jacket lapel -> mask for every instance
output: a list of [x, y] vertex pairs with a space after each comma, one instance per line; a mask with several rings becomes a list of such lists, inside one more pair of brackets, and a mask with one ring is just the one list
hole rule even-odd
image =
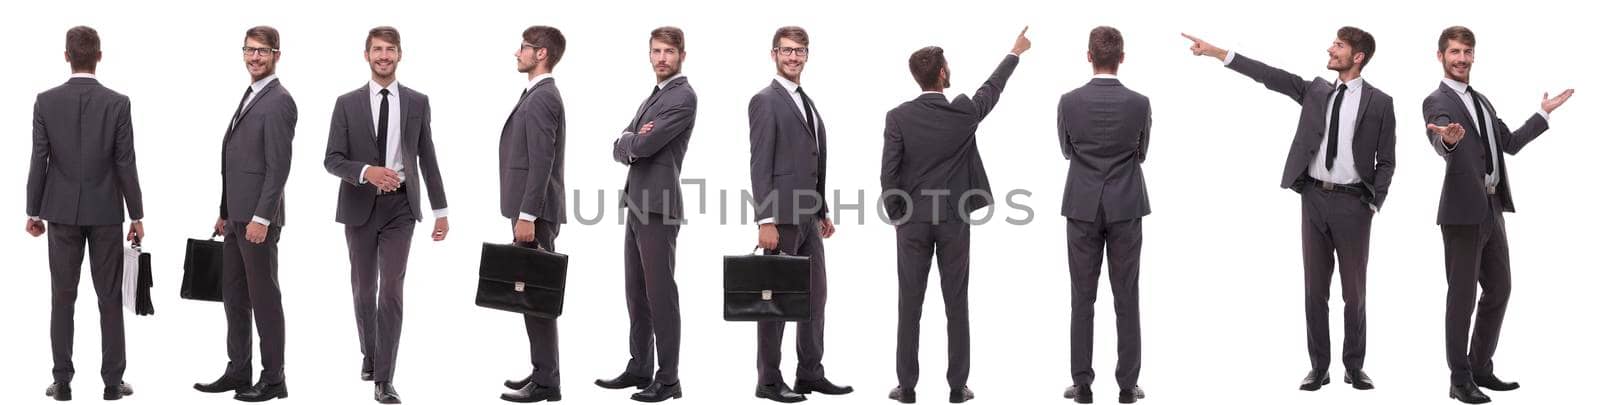
[[1446, 84], [1441, 83], [1438, 92], [1451, 102], [1449, 103], [1456, 107], [1456, 113], [1460, 113], [1457, 122], [1462, 124], [1469, 136], [1478, 139], [1482, 139], [1476, 127], [1476, 123], [1472, 118], [1471, 108], [1464, 104], [1456, 92]]

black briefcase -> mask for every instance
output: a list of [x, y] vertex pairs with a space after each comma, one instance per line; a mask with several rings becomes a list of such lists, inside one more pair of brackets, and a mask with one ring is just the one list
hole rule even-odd
[[483, 243], [476, 299], [476, 306], [520, 313], [542, 318], [555, 319], [562, 313], [568, 261], [568, 256], [538, 248], [527, 248], [514, 245]]
[[729, 321], [807, 321], [811, 319], [810, 302], [810, 257], [784, 255], [780, 251], [779, 255], [758, 255], [724, 256], [724, 320]]
[[209, 239], [205, 240], [190, 238], [187, 242], [184, 264], [184, 273], [179, 296], [184, 299], [221, 302], [222, 298], [221, 289], [221, 278], [223, 271], [223, 242]]

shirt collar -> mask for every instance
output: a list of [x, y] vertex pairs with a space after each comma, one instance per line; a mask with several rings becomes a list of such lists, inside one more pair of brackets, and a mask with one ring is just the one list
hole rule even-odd
[[1347, 91], [1355, 91], [1361, 88], [1364, 84], [1364, 78], [1358, 77], [1347, 82], [1339, 82], [1337, 78], [1335, 79], [1334, 84], [1335, 89], [1342, 84], [1347, 86]]
[[255, 82], [250, 85], [253, 93], [259, 93], [264, 87], [277, 79], [277, 75], [273, 74], [267, 77]]
[[1443, 83], [1457, 93], [1463, 95], [1467, 94], [1467, 90], [1470, 86], [1466, 83], [1462, 82], [1449, 78], [1443, 79]]
[[69, 78], [81, 78], [96, 79], [96, 75], [93, 73], [73, 73]]
[[525, 87], [525, 90], [530, 90], [536, 85], [545, 79], [549, 78], [553, 78], [553, 73], [544, 73], [539, 75], [538, 75], [529, 80]]
[[[379, 97], [380, 90], [386, 88], [376, 82], [369, 79], [369, 84], [368, 88], [370, 97], [375, 98]], [[396, 82], [391, 82], [388, 88], [392, 97], [398, 97], [400, 86], [397, 80]]]
[[780, 75], [775, 76], [775, 80], [790, 94], [795, 94], [800, 86], [800, 84], [794, 82]]
[[656, 85], [658, 89], [663, 89], [669, 83], [681, 77], [685, 76], [680, 72], [669, 78], [665, 80], [661, 81]]
[[1096, 74], [1091, 77], [1094, 79], [1118, 79], [1118, 76], [1115, 74]]

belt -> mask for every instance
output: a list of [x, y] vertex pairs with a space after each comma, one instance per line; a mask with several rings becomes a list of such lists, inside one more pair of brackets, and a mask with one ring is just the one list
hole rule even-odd
[[1313, 179], [1310, 183], [1317, 188], [1326, 191], [1338, 192], [1360, 196], [1365, 195], [1365, 189], [1357, 183], [1349, 184], [1341, 184], [1322, 181]]
[[406, 192], [407, 188], [405, 183], [402, 183], [398, 188], [392, 191], [388, 192], [379, 191], [378, 195], [382, 196], [395, 195], [402, 194]]

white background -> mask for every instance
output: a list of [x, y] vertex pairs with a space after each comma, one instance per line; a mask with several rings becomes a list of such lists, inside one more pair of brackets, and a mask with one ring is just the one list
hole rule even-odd
[[[1480, 39], [1473, 85], [1491, 97], [1513, 128], [1534, 112], [1543, 92], [1579, 88], [1572, 102], [1555, 113], [1550, 131], [1507, 164], [1514, 167], [1518, 213], [1506, 216], [1516, 285], [1496, 361], [1501, 376], [1525, 383], [1522, 390], [1490, 395], [1514, 403], [1573, 403], [1592, 381], [1595, 304], [1595, 176], [1586, 161], [1599, 146], [1592, 136], [1592, 22], [1576, 1], [1524, 2], [1072, 2], [846, 2], [681, 4], [661, 2], [376, 3], [318, 2], [24, 2], [12, 4], [0, 19], [8, 65], [0, 78], [0, 149], [10, 156], [0, 173], [0, 212], [12, 213], [12, 231], [0, 233], [8, 265], [0, 291], [0, 403], [38, 403], [50, 377], [46, 242], [21, 233], [33, 94], [62, 83], [70, 72], [61, 55], [65, 29], [82, 23], [99, 29], [104, 45], [99, 80], [132, 98], [150, 251], [156, 267], [156, 317], [127, 317], [128, 369], [136, 403], [219, 403], [228, 397], [196, 393], [189, 384], [218, 377], [226, 361], [221, 305], [177, 299], [184, 239], [208, 235], [217, 199], [219, 141], [248, 78], [238, 52], [246, 27], [266, 23], [281, 29], [283, 56], [277, 71], [300, 110], [279, 272], [288, 324], [287, 374], [295, 402], [368, 403], [372, 385], [361, 381], [342, 228], [333, 221], [337, 180], [321, 168], [332, 101], [368, 80], [360, 48], [369, 27], [393, 24], [404, 34], [400, 82], [429, 94], [454, 228], [448, 241], [433, 244], [420, 223], [410, 265], [406, 323], [396, 383], [407, 404], [499, 403], [500, 380], [529, 372], [526, 340], [519, 316], [473, 306], [479, 242], [506, 242], [512, 232], [498, 213], [495, 159], [499, 131], [523, 84], [512, 55], [526, 26], [545, 23], [564, 30], [569, 49], [556, 71], [568, 111], [567, 189], [583, 193], [583, 204], [568, 209], [593, 218], [598, 190], [621, 188], [626, 169], [610, 160], [610, 144], [653, 83], [647, 60], [648, 30], [671, 23], [687, 31], [685, 72], [700, 95], [699, 114], [683, 175], [737, 194], [748, 187], [746, 102], [773, 77], [768, 41], [778, 25], [808, 27], [813, 52], [803, 80], [830, 129], [829, 187], [876, 198], [883, 113], [919, 92], [905, 68], [908, 53], [927, 44], [945, 47], [957, 93], [975, 90], [1027, 24], [1034, 42], [979, 136], [995, 190], [1031, 189], [1032, 223], [1020, 227], [998, 220], [974, 229], [971, 284], [973, 366], [970, 385], [983, 403], [1056, 402], [1069, 381], [1065, 221], [1057, 214], [1066, 167], [1054, 133], [1056, 98], [1087, 81], [1086, 33], [1097, 24], [1119, 26], [1127, 41], [1123, 82], [1152, 98], [1155, 120], [1151, 157], [1145, 167], [1155, 213], [1146, 219], [1142, 282], [1144, 365], [1141, 381], [1152, 403], [1447, 403], [1448, 372], [1443, 355], [1444, 277], [1440, 236], [1434, 222], [1443, 164], [1426, 143], [1419, 103], [1443, 76], [1433, 54], [1438, 31], [1451, 24], [1469, 25]], [[1298, 196], [1276, 186], [1299, 106], [1208, 59], [1190, 55], [1182, 30], [1304, 76], [1327, 76], [1324, 51], [1342, 24], [1372, 31], [1379, 45], [1365, 77], [1396, 99], [1398, 167], [1388, 203], [1374, 221], [1369, 282], [1369, 371], [1378, 390], [1359, 393], [1338, 382], [1315, 394], [1295, 390], [1306, 370]], [[847, 397], [811, 397], [822, 403], [881, 403], [894, 385], [896, 281], [893, 228], [847, 211], [829, 248], [828, 377], [859, 390]], [[683, 312], [684, 403], [753, 401], [755, 326], [721, 321], [721, 255], [746, 253], [757, 237], [753, 224], [720, 224], [712, 200], [709, 214], [691, 215], [679, 239], [677, 270]], [[571, 403], [623, 403], [630, 392], [600, 390], [589, 381], [618, 374], [628, 359], [621, 256], [623, 231], [608, 193], [603, 224], [565, 226], [557, 245], [572, 258], [561, 336], [565, 399]], [[86, 280], [79, 291], [76, 388], [81, 401], [98, 399], [98, 333], [91, 286]], [[923, 402], [944, 401], [944, 318], [936, 287], [930, 289], [923, 325]], [[1102, 285], [1096, 359], [1101, 404], [1114, 400], [1114, 332], [1109, 289]], [[1337, 286], [1331, 305], [1335, 347], [1342, 340]], [[1002, 207], [995, 218], [1025, 218], [1028, 213]], [[785, 370], [794, 365], [791, 336], [786, 342]]]

